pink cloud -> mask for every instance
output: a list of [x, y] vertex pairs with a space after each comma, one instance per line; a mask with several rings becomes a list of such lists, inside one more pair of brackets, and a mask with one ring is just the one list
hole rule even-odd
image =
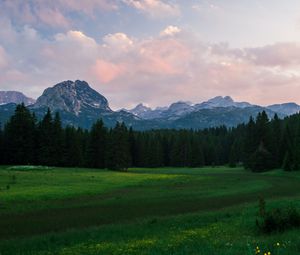
[[0, 1], [0, 15], [11, 19], [15, 22], [21, 24], [28, 24], [36, 26], [41, 26], [45, 25], [57, 28], [70, 28], [72, 24], [72, 20], [68, 18], [68, 14], [72, 12], [80, 12], [93, 18], [95, 11], [112, 11], [118, 9], [117, 1], [113, 0], [84, 0], [86, 1], [78, 0], [57, 0], [53, 1], [35, 0], [22, 1], [16, 0], [11, 0], [7, 1]]
[[[121, 108], [141, 102], [146, 102], [151, 106], [166, 105], [179, 100], [185, 100], [199, 102], [217, 95], [229, 95], [240, 101], [246, 100], [257, 104], [290, 101], [300, 102], [299, 90], [300, 78], [298, 48], [297, 44], [291, 43], [285, 43], [249, 49], [237, 48], [232, 48], [227, 44], [214, 44], [202, 42], [191, 34], [187, 34], [183, 31], [173, 36], [162, 36], [158, 33], [156, 37], [146, 38], [133, 38], [122, 32], [106, 35], [100, 43], [80, 31], [71, 31], [57, 34], [51, 39], [41, 37], [37, 31], [28, 26], [19, 31], [10, 31], [13, 39], [10, 44], [16, 51], [9, 51], [4, 44], [0, 50], [0, 88], [8, 87], [21, 90], [33, 97], [38, 96], [44, 88], [66, 79], [85, 79], [96, 89], [108, 97], [113, 108]], [[0, 38], [2, 42], [6, 35], [0, 32]]]
[[245, 50], [247, 54], [248, 59], [257, 65], [270, 66], [291, 66], [300, 64], [300, 43], [286, 42], [284, 43], [277, 43], [272, 45], [268, 45], [261, 47], [253, 48], [249, 48]]
[[99, 59], [98, 59], [95, 64], [95, 65], [91, 67], [91, 74], [95, 76], [101, 83], [108, 83], [119, 77], [119, 76], [123, 74], [124, 70], [125, 69], [121, 66], [123, 65], [119, 65], [109, 62]]
[[67, 19], [63, 13], [57, 9], [49, 9], [43, 8], [36, 13], [38, 20], [47, 25], [54, 27], [59, 27], [66, 28], [70, 27], [71, 22]]
[[118, 54], [119, 52], [120, 51], [127, 51], [131, 49], [134, 43], [132, 39], [128, 37], [125, 33], [122, 33], [118, 32], [120, 33], [109, 34], [103, 37], [103, 39], [104, 45], [102, 46], [109, 48], [108, 50], [117, 51]]
[[163, 0], [123, 0], [124, 3], [144, 13], [153, 18], [164, 18], [167, 16], [179, 16], [180, 14], [180, 10], [179, 6], [170, 2]]
[[0, 45], [0, 69], [1, 69], [5, 68], [8, 64], [7, 57], [7, 55], [3, 47]]
[[165, 75], [173, 75], [181, 73], [185, 70], [185, 65], [189, 60], [190, 56], [190, 52], [187, 46], [173, 38], [168, 38], [166, 39], [156, 40], [152, 40], [144, 43], [140, 45], [139, 52], [140, 64], [137, 68], [142, 71], [145, 72], [160, 74]]
[[86, 1], [78, 0], [57, 0], [61, 6], [67, 9], [77, 11], [83, 11], [87, 14], [93, 14], [96, 9], [101, 10], [110, 11], [118, 9], [118, 6], [116, 1], [112, 0], [84, 0]]

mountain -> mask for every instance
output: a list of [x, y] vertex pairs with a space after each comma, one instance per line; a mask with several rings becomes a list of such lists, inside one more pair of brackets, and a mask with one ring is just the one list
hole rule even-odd
[[149, 107], [144, 106], [143, 104], [139, 104], [134, 108], [130, 110], [123, 109], [126, 111], [133, 114], [138, 117], [145, 120], [164, 119], [175, 119], [179, 117], [189, 113], [193, 111], [193, 108], [190, 103], [186, 102], [179, 101], [170, 105], [169, 107], [158, 107], [154, 110]]
[[30, 107], [31, 110], [36, 113], [37, 117], [41, 119], [49, 107], [52, 112], [59, 112], [64, 125], [68, 125], [79, 126], [83, 128], [90, 128], [95, 121], [99, 119], [103, 120], [107, 127], [111, 127], [115, 125], [117, 121], [125, 123], [130, 126], [134, 125], [139, 118], [125, 111], [115, 112], [109, 107], [108, 100], [102, 95], [90, 87], [88, 83], [84, 81], [76, 80], [75, 82], [71, 81], [66, 81], [59, 83], [52, 87], [46, 89], [43, 93], [37, 100], [35, 104]]
[[93, 110], [98, 111], [113, 112], [109, 107], [107, 99], [89, 86], [87, 82], [83, 81], [76, 80], [75, 82], [71, 81], [65, 81], [55, 85], [54, 87], [48, 88], [42, 94], [37, 100], [33, 107], [35, 108], [48, 107], [52, 111], [65, 111], [74, 114], [78, 116], [81, 112], [84, 112]]
[[161, 112], [161, 117], [163, 118], [172, 119], [176, 119], [188, 114], [194, 111], [194, 109], [191, 103], [187, 102], [180, 101], [170, 105], [169, 108]]
[[0, 105], [12, 103], [19, 104], [23, 103], [27, 106], [35, 103], [35, 100], [26, 96], [22, 93], [17, 91], [0, 91]]
[[0, 128], [3, 128], [3, 126], [9, 119], [14, 113], [16, 106], [16, 104], [14, 103], [9, 103], [7, 104], [1, 104], [0, 107]]
[[243, 108], [255, 106], [246, 102], [235, 102], [231, 97], [227, 96], [223, 97], [222, 96], [218, 96], [198, 104], [194, 104], [187, 102], [180, 101], [172, 104], [168, 107], [159, 107], [153, 110], [152, 109], [141, 104], [138, 105], [134, 108], [130, 110], [125, 110], [143, 119], [147, 119], [147, 120], [160, 118], [174, 120], [179, 118], [187, 114], [201, 110], [206, 109], [212, 109], [220, 107], [232, 107]]
[[152, 118], [148, 115], [151, 115], [152, 109], [149, 107], [145, 106], [141, 103], [139, 104], [135, 107], [134, 108], [129, 110], [123, 109], [125, 111], [133, 114], [141, 118], [145, 119], [149, 119], [149, 117]]
[[[52, 112], [59, 112], [62, 120], [63, 125], [71, 125], [89, 129], [96, 120], [102, 119], [107, 127], [113, 127], [117, 122], [125, 122], [128, 127], [132, 127], [137, 130], [143, 130], [169, 128], [175, 129], [186, 128], [200, 129], [224, 125], [231, 127], [248, 121], [251, 116], [255, 116], [264, 110], [272, 118], [276, 112], [281, 118], [293, 113], [298, 112], [300, 107], [293, 103], [264, 107], [255, 105], [245, 102], [236, 102], [229, 96], [222, 97], [218, 96], [201, 103], [195, 104], [181, 101], [174, 103], [167, 107], [160, 107], [153, 109], [141, 104], [130, 110], [113, 111], [109, 106], [108, 100], [102, 95], [90, 87], [87, 82], [78, 80], [74, 81], [65, 81], [46, 89], [34, 104], [29, 105], [28, 108], [35, 114], [38, 119], [42, 119], [49, 107]], [[14, 103], [0, 105], [0, 123], [4, 124], [13, 114], [16, 107]]]
[[[266, 111], [267, 115], [271, 118], [274, 116], [275, 112], [266, 108], [258, 106], [245, 107], [241, 108], [242, 107], [229, 106], [231, 107], [221, 107], [202, 109], [191, 113], [173, 121], [172, 125], [178, 129], [190, 129], [188, 128], [201, 129], [219, 126], [224, 125], [228, 127], [233, 127], [239, 124], [248, 122], [250, 117], [252, 116], [256, 117], [259, 112]], [[283, 117], [285, 116], [279, 113], [279, 117]]]
[[286, 115], [291, 115], [299, 112], [300, 110], [300, 106], [298, 104], [294, 103], [286, 103], [282, 104], [276, 104], [268, 106], [266, 107], [269, 109], [275, 112], [280, 113]]
[[247, 102], [236, 102], [229, 96], [221, 97], [223, 96], [218, 96], [196, 105], [193, 107], [198, 110], [201, 109], [210, 109], [220, 107], [231, 107], [244, 108], [253, 106], [253, 105]]
[[[111, 127], [115, 125], [117, 121], [124, 122], [128, 125], [131, 126], [135, 125], [139, 118], [125, 111], [115, 112], [110, 109], [107, 99], [89, 86], [89, 84], [84, 81], [66, 81], [59, 83], [52, 87], [46, 89], [43, 93], [37, 100], [35, 104], [28, 106], [31, 111], [35, 113], [36, 117], [39, 119], [43, 118], [49, 107], [52, 112], [59, 112], [64, 126], [68, 125], [77, 126], [89, 129], [95, 121], [102, 118], [106, 126]], [[0, 123], [5, 123], [14, 112], [17, 105], [13, 103], [9, 104], [0, 105]]]

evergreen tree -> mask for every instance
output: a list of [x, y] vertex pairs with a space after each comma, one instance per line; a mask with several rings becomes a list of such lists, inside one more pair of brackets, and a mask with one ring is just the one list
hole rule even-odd
[[88, 152], [87, 151], [88, 155], [87, 154], [88, 160], [88, 165], [89, 167], [98, 168], [105, 168], [105, 161], [107, 142], [107, 129], [105, 128], [102, 120], [98, 120], [92, 127], [89, 135]]
[[4, 134], [4, 146], [6, 150], [6, 157], [5, 159], [7, 164], [34, 164], [36, 151], [35, 150], [35, 140], [34, 136], [36, 127], [35, 118], [25, 106], [23, 103], [16, 107], [14, 115], [10, 119], [7, 123], [5, 127]]
[[1, 121], [0, 123], [0, 165], [5, 163], [5, 157], [4, 142], [4, 134], [2, 128]]
[[286, 169], [290, 168], [290, 170], [294, 170], [295, 164], [295, 156], [294, 158], [295, 149], [291, 131], [289, 124], [288, 123], [285, 127], [281, 140], [280, 147], [280, 154], [283, 155], [282, 166], [283, 167]]
[[133, 130], [132, 127], [130, 127], [129, 132], [129, 148], [130, 152], [131, 162], [130, 166], [136, 166], [138, 165], [139, 151], [138, 146], [137, 144], [135, 135]]
[[130, 166], [131, 160], [130, 153], [129, 140], [128, 131], [124, 123], [120, 123], [118, 122], [115, 127], [115, 128], [111, 130], [109, 137], [109, 143], [107, 153], [107, 167], [112, 170], [116, 170], [127, 171], [128, 167]]
[[64, 135], [61, 120], [59, 112], [56, 112], [55, 115], [53, 122], [52, 133], [53, 140], [52, 143], [53, 148], [52, 160], [52, 165], [56, 166], [60, 166], [62, 164], [63, 160], [62, 156], [63, 154], [63, 147]]
[[274, 167], [280, 167], [282, 164], [283, 157], [280, 155], [280, 140], [282, 135], [282, 131], [281, 122], [277, 114], [275, 114], [273, 119], [270, 124], [271, 124], [270, 139], [270, 152], [272, 153], [274, 160]]
[[83, 148], [82, 137], [84, 136], [84, 132], [79, 128], [77, 129], [69, 126], [65, 128], [63, 152], [64, 165], [66, 166], [73, 167], [79, 167], [84, 165], [84, 156], [85, 154]]
[[267, 149], [269, 149], [270, 141], [269, 121], [268, 117], [265, 111], [262, 111], [264, 112], [258, 114], [256, 120], [255, 127], [255, 131], [253, 139], [255, 139], [255, 141], [258, 146], [260, 146], [261, 143]]
[[204, 166], [204, 156], [201, 144], [199, 140], [194, 136], [191, 142], [191, 153], [189, 165], [191, 167], [200, 167]]
[[230, 151], [229, 160], [229, 166], [232, 167], [236, 167], [237, 164], [239, 160], [238, 153], [238, 143], [236, 140], [231, 147]]
[[294, 159], [294, 163], [293, 170], [300, 170], [300, 121], [298, 121], [297, 126], [297, 128], [295, 132], [293, 151]]
[[47, 113], [39, 124], [38, 127], [38, 162], [43, 165], [47, 165], [48, 166], [53, 165], [53, 161], [52, 158], [54, 151], [53, 140], [54, 142], [53, 124], [52, 115], [50, 110], [48, 107]]
[[292, 158], [289, 151], [287, 151], [285, 155], [282, 167], [285, 171], [292, 171], [293, 169], [293, 164], [294, 164], [292, 160]]
[[135, 131], [131, 128], [127, 129], [124, 123], [117, 123], [113, 129], [107, 130], [102, 121], [96, 122], [89, 131], [78, 128], [70, 127], [63, 128], [58, 112], [53, 119], [50, 109], [38, 124], [35, 117], [23, 104], [17, 106], [15, 113], [7, 123], [2, 131], [0, 127], [0, 164], [38, 164], [76, 167], [85, 166], [99, 168], [105, 167], [116, 170], [127, 170], [129, 166], [150, 167], [172, 166], [185, 167], [200, 167], [204, 165], [221, 165], [228, 164], [233, 167], [239, 162], [244, 162], [245, 167], [257, 172], [263, 171], [282, 166], [286, 171], [298, 170], [300, 166], [300, 113], [280, 120], [276, 114], [270, 122], [265, 112], [258, 114], [255, 122], [251, 117], [248, 124], [242, 124], [235, 128], [228, 129], [224, 126], [195, 131], [191, 130], [167, 130]]
[[244, 157], [243, 155], [244, 160], [244, 164], [245, 168], [249, 168], [251, 163], [251, 158], [252, 154], [256, 151], [257, 147], [257, 141], [254, 139], [255, 135], [255, 123], [253, 117], [251, 116], [248, 123], [245, 128], [244, 148], [243, 150], [244, 152]]
[[251, 155], [250, 162], [250, 169], [254, 172], [261, 172], [269, 170], [273, 168], [274, 168], [274, 160], [271, 153], [265, 148], [263, 142], [261, 142], [261, 143], [257, 150]]
[[148, 136], [147, 151], [147, 166], [150, 167], [159, 167], [163, 165], [163, 148], [158, 135], [150, 133], [149, 138]]

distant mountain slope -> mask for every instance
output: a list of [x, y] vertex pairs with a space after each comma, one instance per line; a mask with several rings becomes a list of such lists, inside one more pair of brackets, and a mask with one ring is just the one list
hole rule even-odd
[[0, 105], [0, 128], [3, 128], [3, 126], [9, 119], [14, 113], [16, 106], [16, 104], [14, 103], [8, 103], [10, 104], [6, 104]]
[[294, 103], [286, 103], [282, 104], [276, 104], [268, 106], [266, 107], [269, 109], [275, 112], [276, 112], [287, 115], [291, 115], [299, 112], [300, 110], [300, 106], [298, 104]]
[[[200, 129], [219, 126], [224, 125], [228, 127], [232, 127], [242, 123], [247, 123], [252, 115], [254, 118], [260, 112], [265, 110], [270, 118], [274, 117], [275, 112], [265, 108], [258, 106], [253, 106], [251, 107], [246, 107], [242, 108], [236, 107], [220, 107], [208, 109], [202, 109], [198, 111], [193, 112], [183, 117], [178, 119], [173, 122], [173, 126], [177, 128], [182, 128], [187, 129], [189, 128]], [[280, 117], [284, 117], [284, 115], [280, 114]]]
[[[107, 127], [111, 127], [115, 125], [117, 121], [121, 122], [125, 122], [127, 126], [139, 130], [170, 128], [178, 129], [182, 128], [191, 129], [200, 129], [223, 125], [230, 127], [247, 122], [251, 116], [256, 116], [259, 112], [266, 111], [269, 117], [273, 117], [276, 111], [280, 117], [284, 117], [292, 113], [298, 112], [300, 106], [291, 103], [266, 107], [257, 106], [246, 102], [235, 102], [230, 96], [222, 97], [219, 96], [198, 104], [194, 104], [180, 101], [172, 104], [168, 107], [163, 107], [152, 109], [141, 104], [130, 110], [113, 111], [109, 106], [108, 100], [102, 95], [90, 87], [86, 81], [65, 81], [46, 89], [41, 96], [37, 99], [36, 103], [29, 106], [29, 108], [40, 120], [44, 115], [49, 107], [52, 112], [60, 112], [63, 125], [70, 125], [89, 129], [97, 119], [102, 119]], [[2, 125], [13, 115], [16, 105], [12, 103], [0, 105], [0, 122]]]
[[179, 118], [190, 113], [205, 109], [223, 108], [232, 107], [243, 108], [255, 106], [247, 102], [235, 102], [231, 97], [227, 96], [223, 97], [222, 96], [218, 96], [206, 101], [201, 103], [195, 104], [189, 103], [191, 102], [186, 102], [180, 101], [172, 104], [168, 107], [152, 109], [141, 104], [138, 105], [134, 108], [130, 110], [125, 110], [143, 119], [156, 119], [160, 118], [174, 120]]
[[0, 91], [0, 105], [12, 103], [18, 104], [23, 103], [27, 106], [35, 103], [35, 100], [26, 96], [22, 93], [17, 91]]

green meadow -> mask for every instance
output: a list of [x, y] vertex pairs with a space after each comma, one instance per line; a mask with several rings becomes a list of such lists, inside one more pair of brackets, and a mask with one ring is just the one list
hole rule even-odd
[[141, 169], [133, 168], [126, 172], [116, 172], [96, 169], [64, 168], [52, 168], [20, 166], [16, 167], [2, 166], [0, 170], [0, 254], [66, 254], [87, 254], [171, 254], [244, 255], [259, 254], [295, 255], [300, 254], [300, 229], [292, 229], [281, 233], [265, 234], [258, 232], [255, 223], [258, 212], [258, 200], [261, 196], [267, 201], [267, 208], [285, 207], [291, 205], [300, 208], [300, 172], [286, 172], [279, 170], [259, 174], [246, 171], [242, 168], [217, 167], [213, 168], [167, 168]]

